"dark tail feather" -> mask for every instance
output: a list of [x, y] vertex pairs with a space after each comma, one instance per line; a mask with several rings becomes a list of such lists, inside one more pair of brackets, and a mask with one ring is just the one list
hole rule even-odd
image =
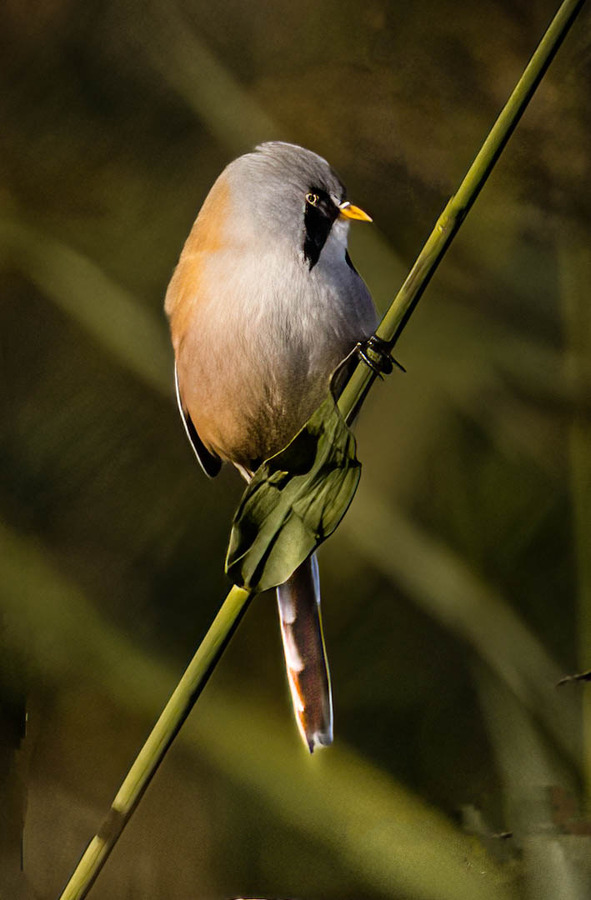
[[304, 740], [311, 753], [318, 746], [329, 746], [333, 739], [332, 702], [329, 673], [322, 631], [318, 566], [315, 553], [298, 568], [287, 582], [277, 588], [277, 595], [282, 637], [288, 678], [297, 724]]

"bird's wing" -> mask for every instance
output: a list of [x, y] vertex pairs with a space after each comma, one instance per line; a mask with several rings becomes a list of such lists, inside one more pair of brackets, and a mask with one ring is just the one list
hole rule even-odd
[[219, 457], [208, 450], [201, 440], [188, 412], [184, 407], [180, 391], [177, 367], [175, 363], [175, 382], [176, 394], [178, 406], [187, 436], [191, 444], [197, 458], [204, 472], [208, 477], [213, 478], [219, 473], [222, 463]]

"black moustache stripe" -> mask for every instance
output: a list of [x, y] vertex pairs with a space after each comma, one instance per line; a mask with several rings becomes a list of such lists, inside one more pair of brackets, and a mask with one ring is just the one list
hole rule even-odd
[[333, 224], [338, 215], [338, 209], [330, 202], [322, 201], [317, 207], [307, 203], [305, 208], [304, 221], [305, 235], [303, 247], [304, 257], [308, 261], [310, 270], [316, 265], [331, 230]]

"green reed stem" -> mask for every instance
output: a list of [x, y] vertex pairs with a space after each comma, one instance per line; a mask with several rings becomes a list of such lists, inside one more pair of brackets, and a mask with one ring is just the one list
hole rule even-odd
[[[193, 707], [245, 612], [252, 595], [243, 589], [233, 587], [124, 781], [101, 828], [92, 840], [61, 895], [60, 900], [80, 900], [87, 895], [176, 735]], [[379, 326], [376, 334], [393, 348], [439, 263], [480, 191], [562, 41], [585, 0], [565, 0], [556, 15], [526, 69], [456, 193], [447, 204], [427, 242]], [[349, 422], [356, 414], [376, 377], [376, 373], [359, 363], [339, 400], [339, 407]]]
[[[396, 343], [436, 269], [487, 179], [569, 29], [583, 5], [584, 0], [564, 0], [462, 182], [445, 207], [405, 281], [387, 311], [376, 332], [392, 349]], [[339, 407], [348, 422], [354, 419], [377, 375], [361, 362], [355, 370], [339, 399]]]
[[174, 691], [122, 784], [101, 827], [88, 846], [61, 895], [59, 900], [80, 900], [87, 895], [149, 784], [166, 753], [197, 700], [242, 618], [252, 596], [249, 592], [237, 587], [232, 587], [206, 635]]

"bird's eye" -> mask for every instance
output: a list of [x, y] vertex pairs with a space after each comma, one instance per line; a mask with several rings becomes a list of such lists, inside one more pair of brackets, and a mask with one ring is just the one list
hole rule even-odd
[[305, 198], [307, 203], [313, 206], [317, 206], [319, 202], [320, 198], [319, 198], [318, 194], [312, 193], [307, 193]]

